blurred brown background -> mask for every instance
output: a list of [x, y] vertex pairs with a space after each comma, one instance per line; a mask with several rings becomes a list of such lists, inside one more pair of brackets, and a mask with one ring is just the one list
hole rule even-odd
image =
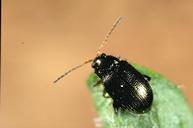
[[93, 1], [89, 0], [3, 0], [2, 45], [2, 71], [1, 94], [1, 117], [0, 122], [1, 128], [90, 128], [94, 127], [93, 118], [96, 117], [90, 96], [85, 82], [90, 72], [93, 71], [89, 65], [87, 65], [69, 75], [56, 84], [58, 86], [53, 86], [52, 82], [65, 71], [69, 69], [73, 66], [95, 56], [98, 47], [104, 38], [105, 34], [110, 28], [115, 19], [119, 16], [125, 17], [110, 38], [108, 44], [104, 47], [103, 51], [110, 54], [126, 58], [130, 61], [149, 67], [161, 73], [182, 87], [182, 88], [190, 103], [193, 107], [193, 89], [192, 85], [193, 81], [193, 61], [192, 57], [193, 53], [193, 1], [187, 0], [148, 0], [144, 1], [138, 0], [121, 0], [117, 1], [109, 0], [97, 0]]

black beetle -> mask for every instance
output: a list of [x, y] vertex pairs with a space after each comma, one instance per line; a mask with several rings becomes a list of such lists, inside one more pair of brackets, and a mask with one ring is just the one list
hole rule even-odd
[[147, 76], [142, 74], [138, 71], [130, 64], [126, 61], [125, 60], [121, 60], [113, 56], [102, 53], [101, 55], [97, 56], [94, 60], [92, 64], [93, 69], [94, 68], [95, 72], [100, 79], [101, 77], [102, 82], [104, 86], [104, 91], [103, 96], [105, 96], [106, 91], [113, 100], [113, 106], [116, 112], [119, 108], [124, 109], [131, 111], [135, 113], [144, 113], [150, 110], [152, 104], [153, 98], [153, 93], [151, 87], [148, 82], [149, 82], [151, 78]]
[[103, 42], [100, 46], [97, 53], [97, 57], [95, 59], [91, 59], [71, 69], [65, 73], [53, 82], [55, 83], [65, 76], [69, 73], [86, 64], [92, 62], [92, 68], [94, 68], [95, 72], [97, 75], [101, 80], [97, 82], [100, 82], [104, 85], [104, 89], [103, 96], [106, 97], [105, 93], [108, 93], [109, 95], [113, 100], [113, 106], [115, 110], [116, 113], [120, 107], [121, 109], [125, 110], [128, 110], [134, 113], [142, 114], [143, 113], [148, 112], [151, 108], [153, 100], [153, 94], [151, 86], [149, 85], [149, 81], [152, 79], [148, 76], [142, 74], [126, 61], [124, 60], [120, 60], [120, 59], [113, 56], [104, 54], [104, 53], [100, 54], [100, 51], [103, 46], [107, 41], [107, 40], [112, 32], [120, 21], [121, 17], [113, 24], [113, 26], [112, 27], [105, 37], [104, 41]]

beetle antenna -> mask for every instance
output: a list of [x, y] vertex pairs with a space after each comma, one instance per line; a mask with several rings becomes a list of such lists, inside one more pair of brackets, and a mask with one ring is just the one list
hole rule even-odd
[[122, 18], [123, 17], [118, 17], [116, 21], [114, 23], [109, 31], [106, 35], [104, 39], [100, 45], [97, 52], [97, 55], [101, 54], [101, 50], [107, 42], [108, 40], [108, 39], [116, 27], [120, 22]]
[[92, 62], [93, 60], [94, 59], [89, 59], [91, 60], [88, 60], [83, 63], [72, 68], [59, 77], [58, 77], [53, 83], [59, 82], [58, 81], [67, 75], [71, 72], [83, 66], [88, 63]]

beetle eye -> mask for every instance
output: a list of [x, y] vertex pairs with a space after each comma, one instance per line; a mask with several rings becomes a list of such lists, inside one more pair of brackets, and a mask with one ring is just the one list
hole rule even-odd
[[101, 63], [101, 60], [100, 59], [96, 59], [93, 63], [92, 66], [93, 68], [97, 68], [100, 67]]
[[98, 59], [99, 60], [96, 60], [97, 67], [98, 66], [100, 66], [101, 62], [102, 61]]

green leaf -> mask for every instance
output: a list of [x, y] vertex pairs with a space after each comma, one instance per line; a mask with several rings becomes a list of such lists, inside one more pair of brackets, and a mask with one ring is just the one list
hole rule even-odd
[[151, 110], [148, 112], [144, 114], [134, 114], [127, 111], [128, 112], [119, 112], [115, 115], [114, 110], [112, 104], [112, 99], [110, 98], [105, 98], [102, 96], [103, 90], [104, 89], [102, 85], [98, 86], [94, 86], [99, 79], [96, 74], [92, 73], [89, 77], [87, 81], [88, 86], [90, 91], [93, 98], [97, 113], [98, 113], [100, 118], [101, 118], [103, 125], [104, 128], [193, 128], [193, 115], [192, 111], [185, 98], [185, 97], [182, 92], [178, 87], [178, 86], [173, 83], [158, 73], [151, 70], [135, 64], [133, 64], [134, 67], [143, 74], [145, 74], [151, 77], [151, 79], [150, 84], [153, 90], [154, 98], [153, 104]]

